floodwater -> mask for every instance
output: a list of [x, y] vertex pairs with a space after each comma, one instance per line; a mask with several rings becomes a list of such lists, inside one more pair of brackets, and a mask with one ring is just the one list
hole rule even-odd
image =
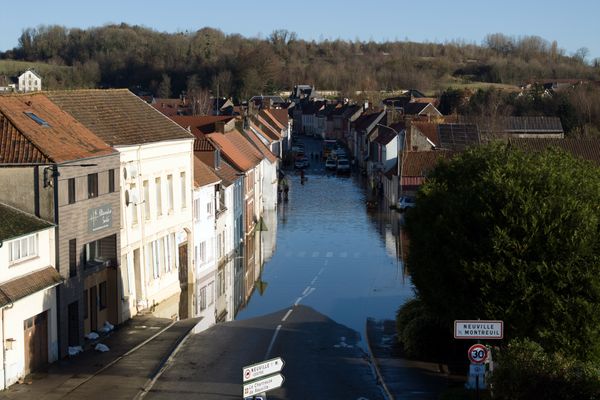
[[402, 244], [400, 234], [401, 214], [383, 204], [378, 210], [370, 211], [366, 209], [366, 192], [362, 177], [356, 175], [340, 176], [324, 171], [324, 163], [310, 157], [311, 151], [319, 152], [320, 141], [304, 138], [311, 165], [306, 172], [306, 180], [303, 185], [296, 171], [284, 171], [290, 183], [289, 200], [279, 204], [277, 211], [265, 216], [268, 231], [256, 233], [264, 261], [260, 275], [251, 294], [237, 311], [235, 319], [245, 319], [276, 311], [294, 304], [308, 305], [330, 318], [359, 332], [363, 338], [367, 317], [393, 319], [399, 306], [414, 295], [409, 277], [405, 275], [401, 255]]

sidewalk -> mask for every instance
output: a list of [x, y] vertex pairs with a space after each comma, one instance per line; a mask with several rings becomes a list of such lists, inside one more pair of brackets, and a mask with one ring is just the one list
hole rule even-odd
[[[133, 398], [144, 386], [147, 381], [155, 376], [177, 346], [188, 334], [198, 322], [199, 317], [175, 322], [169, 319], [157, 318], [149, 314], [137, 316], [119, 326], [106, 336], [86, 344], [84, 353], [60, 360], [48, 366], [47, 371], [33, 373], [26, 377], [23, 383], [13, 385], [6, 390], [0, 393], [0, 399], [38, 399], [83, 398], [88, 400], [99, 399]], [[106, 344], [110, 350], [102, 353], [92, 349], [96, 342]], [[124, 364], [135, 367], [125, 369]], [[111, 393], [112, 389], [119, 392]]]
[[367, 322], [367, 343], [375, 365], [375, 370], [389, 400], [399, 399], [418, 400], [436, 400], [447, 389], [449, 384], [458, 379], [440, 371], [440, 366], [434, 363], [415, 361], [402, 358], [397, 354], [395, 331], [395, 320], [377, 320], [369, 318]]

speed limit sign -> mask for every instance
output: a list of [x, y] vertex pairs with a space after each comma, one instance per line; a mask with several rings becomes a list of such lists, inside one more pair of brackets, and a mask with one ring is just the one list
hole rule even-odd
[[484, 345], [480, 344], [475, 344], [470, 347], [468, 351], [468, 355], [469, 359], [472, 363], [479, 364], [484, 363], [486, 360], [488, 356], [488, 351], [486, 347]]

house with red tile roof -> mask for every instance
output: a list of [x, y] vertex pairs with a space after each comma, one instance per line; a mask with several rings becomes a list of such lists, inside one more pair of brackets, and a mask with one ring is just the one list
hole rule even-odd
[[118, 268], [113, 269], [115, 275], [123, 285], [123, 296], [111, 298], [117, 300], [120, 320], [124, 320], [151, 306], [157, 313], [169, 317], [180, 314], [177, 303], [182, 286], [194, 281], [193, 255], [193, 223], [192, 202], [193, 180], [193, 152], [194, 136], [136, 95], [125, 89], [106, 90], [78, 90], [50, 92], [46, 94], [52, 102], [68, 113], [81, 125], [88, 129], [119, 152], [120, 165], [115, 183], [121, 190], [119, 219], [123, 222]]
[[[120, 261], [121, 227], [120, 155], [109, 143], [55, 103], [44, 92], [34, 94], [0, 96], [0, 201], [55, 225], [52, 267], [64, 284], [58, 293], [57, 308], [50, 307], [51, 300], [43, 301], [43, 309], [37, 309], [36, 315], [21, 314], [40, 322], [39, 330], [50, 333], [51, 342], [37, 337], [45, 345], [52, 345], [52, 350], [36, 356], [44, 359], [29, 359], [27, 368], [35, 368], [52, 360], [66, 356], [70, 347], [82, 345], [86, 334], [101, 329], [107, 321], [114, 325], [123, 321], [117, 299], [127, 295], [119, 286], [120, 279], [117, 275]], [[34, 243], [42, 237], [34, 235], [27, 255], [38, 256], [40, 248]], [[13, 253], [14, 272], [22, 267]], [[25, 351], [20, 342], [19, 352]], [[0, 219], [0, 226], [7, 221]], [[57, 336], [51, 332], [57, 328]]]

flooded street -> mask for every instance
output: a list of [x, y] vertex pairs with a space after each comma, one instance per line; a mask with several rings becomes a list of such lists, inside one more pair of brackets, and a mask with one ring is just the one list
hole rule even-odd
[[[400, 240], [399, 236], [400, 214], [383, 205], [379, 211], [366, 211], [366, 192], [360, 178], [356, 175], [341, 176], [325, 171], [323, 162], [312, 158], [310, 167], [306, 172], [307, 181], [301, 185], [299, 173], [291, 170], [285, 171], [290, 183], [289, 201], [281, 203], [275, 215], [265, 217], [267, 231], [257, 233], [265, 258], [262, 273], [252, 294], [238, 310], [235, 319], [240, 320], [263, 315], [296, 304], [309, 306], [339, 323], [358, 331], [363, 337], [367, 317], [393, 319], [399, 306], [412, 295], [410, 279], [403, 274], [403, 265], [399, 258]], [[320, 141], [305, 139], [307, 154], [320, 151]]]

